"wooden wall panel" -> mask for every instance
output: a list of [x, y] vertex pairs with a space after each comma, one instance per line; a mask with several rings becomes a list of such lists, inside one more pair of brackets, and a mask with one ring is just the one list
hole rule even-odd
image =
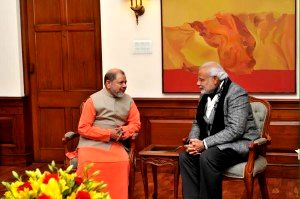
[[182, 135], [186, 134], [186, 136], [188, 131], [190, 130], [192, 121], [190, 120], [150, 120], [150, 130], [151, 128], [150, 135], [150, 143], [153, 144], [177, 145], [181, 145], [182, 143]]
[[6, 97], [8, 98], [1, 97], [0, 100], [0, 165], [11, 165], [15, 164], [22, 165], [26, 165], [32, 162], [33, 155], [32, 148], [32, 132], [27, 124], [31, 123], [30, 122], [30, 115], [26, 108], [28, 103], [26, 98], [22, 98]]
[[299, 163], [295, 149], [299, 148], [299, 109], [299, 100], [270, 100], [271, 106], [272, 106], [270, 134], [272, 138], [272, 143], [268, 149], [267, 156], [268, 162], [268, 166], [267, 175], [278, 177], [282, 176], [292, 178], [298, 178]]
[[[137, 150], [139, 151], [150, 144], [181, 144], [182, 137], [186, 137], [191, 127], [191, 123], [195, 116], [197, 103], [197, 99], [146, 99], [137, 98], [135, 101], [141, 114], [142, 128], [138, 137]], [[299, 161], [297, 159], [297, 155], [295, 151], [298, 147], [299, 119], [299, 100], [268, 100], [272, 106], [270, 134], [272, 138], [272, 143], [268, 148], [267, 154], [268, 164], [268, 168], [267, 172], [268, 176], [278, 177], [297, 178], [298, 176]]]
[[10, 116], [8, 117], [4, 115], [2, 116], [0, 116], [0, 144], [12, 144], [15, 138], [13, 128], [14, 124], [14, 117]]
[[295, 135], [299, 132], [299, 122], [289, 122], [285, 121], [283, 122], [279, 122], [273, 121], [275, 122], [271, 122], [270, 131], [270, 135], [272, 138], [272, 145], [269, 146], [269, 149], [273, 151], [288, 151], [292, 149], [297, 149], [298, 147], [298, 141], [299, 140], [295, 139]]

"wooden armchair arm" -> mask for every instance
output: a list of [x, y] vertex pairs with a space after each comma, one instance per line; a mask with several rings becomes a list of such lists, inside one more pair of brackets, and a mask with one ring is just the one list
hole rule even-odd
[[62, 139], [62, 143], [64, 148], [65, 156], [64, 164], [66, 168], [71, 164], [74, 166], [72, 170], [72, 171], [76, 171], [76, 166], [73, 165], [77, 165], [77, 160], [76, 163], [70, 163], [70, 161], [75, 160], [75, 158], [71, 160], [71, 159], [69, 155], [75, 151], [77, 146], [77, 143], [78, 139], [76, 140], [80, 135], [79, 134], [75, 132], [70, 131], [66, 133]]
[[134, 133], [130, 139], [130, 147], [129, 154], [130, 164], [134, 164], [135, 159], [134, 161], [134, 159], [136, 151], [136, 141], [138, 134], [139, 133]]
[[264, 144], [269, 145], [271, 143], [271, 139], [269, 135], [267, 138], [260, 138], [254, 141], [255, 144], [259, 145], [263, 145]]
[[78, 135], [80, 134], [70, 131], [66, 133], [62, 139], [63, 146], [64, 145], [65, 145], [70, 141], [71, 141], [76, 138], [80, 136]]
[[135, 179], [136, 160], [135, 156], [136, 152], [136, 139], [138, 135], [138, 134], [136, 131], [132, 136], [129, 141], [130, 141], [129, 158], [130, 169], [129, 174], [129, 198], [133, 198]]
[[256, 140], [254, 140], [251, 144], [250, 142], [249, 149], [248, 159], [245, 168], [245, 173], [252, 174], [253, 172], [253, 171], [255, 160], [260, 153], [260, 152], [265, 150], [266, 146], [270, 144], [271, 142], [271, 140], [269, 136], [266, 138], [260, 138]]
[[77, 146], [77, 142], [76, 144], [75, 139], [79, 137], [80, 136], [79, 134], [75, 132], [70, 131], [66, 133], [62, 139], [62, 142], [64, 149], [66, 155], [69, 151], [70, 152], [74, 151]]

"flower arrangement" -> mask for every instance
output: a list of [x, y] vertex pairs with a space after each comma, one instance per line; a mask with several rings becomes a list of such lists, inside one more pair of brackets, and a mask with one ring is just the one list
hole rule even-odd
[[38, 168], [34, 171], [26, 171], [26, 175], [28, 176], [28, 180], [23, 182], [21, 177], [14, 171], [12, 173], [17, 180], [11, 183], [5, 182], [1, 182], [5, 186], [7, 190], [4, 195], [4, 199], [110, 199], [109, 194], [102, 191], [107, 185], [102, 182], [93, 181], [93, 177], [99, 174], [99, 171], [94, 172], [91, 176], [88, 176], [88, 170], [94, 165], [92, 164], [87, 165], [84, 169], [84, 177], [82, 178], [77, 176], [76, 173], [71, 173], [72, 167], [73, 166], [69, 166], [66, 170], [58, 169], [56, 166], [54, 161], [48, 166], [50, 171], [41, 172]]

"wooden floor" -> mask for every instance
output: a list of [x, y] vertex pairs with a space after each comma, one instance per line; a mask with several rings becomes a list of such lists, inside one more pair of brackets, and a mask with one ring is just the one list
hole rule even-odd
[[[295, 179], [268, 178], [267, 181], [269, 193], [271, 199], [299, 199], [298, 186], [299, 180]], [[169, 173], [160, 173], [158, 177], [158, 199], [169, 199], [174, 198], [173, 193], [173, 175]], [[9, 182], [14, 180], [11, 174], [12, 170], [16, 171], [24, 176], [25, 176], [24, 171], [27, 170], [33, 170], [36, 168], [40, 168], [42, 171], [48, 169], [47, 164], [36, 163], [26, 167], [0, 166], [0, 181], [7, 181]], [[223, 199], [230, 199], [241, 198], [243, 194], [244, 186], [242, 181], [223, 181]], [[134, 192], [135, 199], [140, 199], [144, 198], [143, 184], [140, 172], [136, 172], [136, 176], [135, 193]], [[153, 188], [152, 178], [150, 172], [148, 177], [149, 181], [149, 199], [152, 192]], [[254, 198], [261, 198], [257, 182], [255, 182]], [[0, 188], [0, 199], [5, 191], [5, 187], [1, 183]], [[181, 182], [180, 180], [179, 191], [179, 196], [178, 198], [182, 199], [181, 186]]]

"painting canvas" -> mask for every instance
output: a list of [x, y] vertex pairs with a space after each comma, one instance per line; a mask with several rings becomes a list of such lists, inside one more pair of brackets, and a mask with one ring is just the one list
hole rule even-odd
[[221, 0], [162, 0], [161, 8], [162, 12], [163, 68], [163, 92], [168, 93], [191, 93], [200, 91], [196, 85], [198, 67], [206, 61], [217, 61], [222, 65], [232, 80], [244, 87], [248, 92], [255, 93], [296, 93], [296, 41], [295, 36], [296, 30], [295, 15], [296, 4], [295, 0]]

